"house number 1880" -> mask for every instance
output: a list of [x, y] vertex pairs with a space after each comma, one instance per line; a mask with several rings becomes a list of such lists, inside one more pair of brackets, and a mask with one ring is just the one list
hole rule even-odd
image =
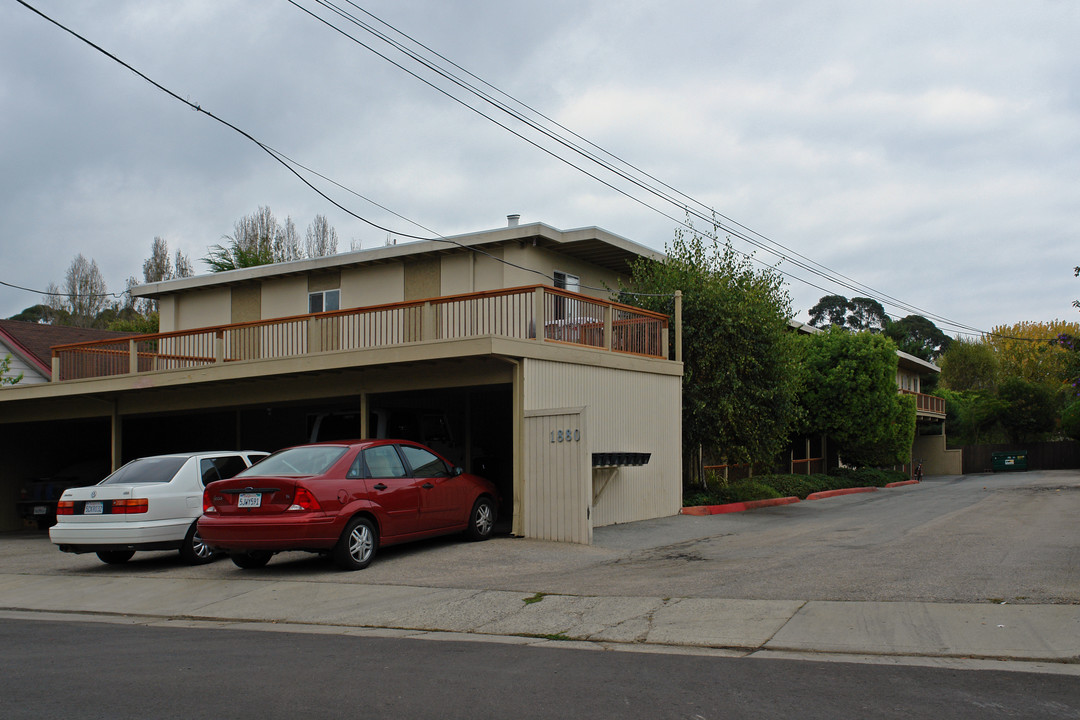
[[572, 429], [568, 428], [564, 430], [562, 429], [550, 431], [550, 443], [557, 443], [576, 441], [580, 441], [581, 437], [580, 429]]

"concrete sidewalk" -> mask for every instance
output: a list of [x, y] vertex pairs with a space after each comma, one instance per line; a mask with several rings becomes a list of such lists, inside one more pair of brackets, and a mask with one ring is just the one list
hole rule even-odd
[[278, 580], [58, 576], [0, 573], [0, 608], [4, 617], [56, 617], [158, 624], [210, 623], [216, 626], [415, 637], [512, 642], [614, 650], [704, 652], [733, 656], [792, 657], [982, 667], [1080, 675], [1080, 605], [1009, 605], [954, 603], [800, 601], [549, 595], [506, 591]]

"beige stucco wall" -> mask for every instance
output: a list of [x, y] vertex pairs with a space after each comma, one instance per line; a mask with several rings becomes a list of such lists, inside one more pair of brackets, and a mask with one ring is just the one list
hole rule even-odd
[[592, 521], [593, 527], [678, 514], [682, 501], [681, 462], [681, 377], [674, 375], [664, 375], [542, 360], [524, 359], [524, 412], [557, 408], [584, 407], [584, 440], [587, 453], [600, 452], [647, 452], [652, 454], [649, 464], [641, 467], [621, 467], [616, 470], [593, 469], [591, 479], [593, 496]]
[[185, 293], [176, 304], [173, 315], [175, 319], [175, 325], [173, 329], [180, 330], [229, 324], [231, 320], [231, 294], [229, 288], [215, 288]]
[[455, 295], [475, 292], [474, 271], [475, 253], [463, 253], [441, 256], [441, 282], [443, 295]]
[[261, 294], [261, 305], [262, 319], [278, 318], [304, 314], [308, 312], [308, 280], [306, 276], [298, 276], [263, 280]]
[[404, 265], [400, 262], [389, 263], [341, 270], [341, 308], [351, 308], [399, 302], [404, 301]]
[[553, 285], [551, 278], [556, 270], [580, 277], [582, 294], [605, 298], [611, 297], [609, 292], [592, 288], [618, 288], [618, 275], [613, 272], [574, 258], [539, 247], [526, 244], [522, 246], [510, 245], [504, 248], [504, 258], [509, 262], [539, 271], [546, 277], [511, 266], [504, 266], [506, 287], [541, 284]]
[[947, 450], [945, 434], [937, 435], [916, 436], [912, 448], [912, 463], [916, 463], [922, 459], [924, 476], [933, 475], [959, 475], [963, 473], [962, 462], [963, 451], [959, 449]]

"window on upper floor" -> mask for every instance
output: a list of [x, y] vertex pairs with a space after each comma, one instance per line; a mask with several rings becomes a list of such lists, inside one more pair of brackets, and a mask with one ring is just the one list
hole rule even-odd
[[335, 289], [309, 293], [308, 313], [317, 313], [338, 310], [340, 307], [340, 290]]
[[[573, 319], [577, 314], [577, 300], [557, 296], [554, 301], [554, 320]], [[553, 274], [555, 288], [562, 289], [576, 293], [580, 293], [580, 280], [578, 276], [555, 270]]]

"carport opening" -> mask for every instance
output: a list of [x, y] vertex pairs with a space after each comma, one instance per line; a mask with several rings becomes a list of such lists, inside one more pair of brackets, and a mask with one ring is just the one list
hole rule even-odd
[[499, 490], [501, 498], [497, 532], [509, 533], [512, 526], [513, 498], [513, 426], [511, 385], [505, 385], [373, 394], [368, 396], [369, 435], [412, 440], [429, 446], [466, 471], [490, 479]]

